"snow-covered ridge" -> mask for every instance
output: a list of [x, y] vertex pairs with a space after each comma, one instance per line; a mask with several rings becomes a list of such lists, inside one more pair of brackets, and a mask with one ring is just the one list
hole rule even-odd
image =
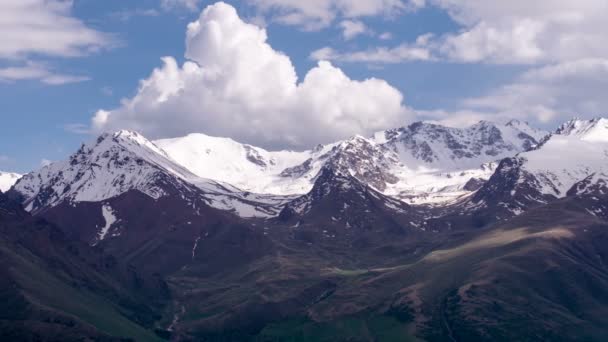
[[541, 183], [540, 193], [553, 195], [557, 197], [564, 197], [575, 184], [584, 180], [593, 175], [597, 182], [604, 178], [600, 176], [608, 173], [608, 120], [601, 118], [590, 120], [573, 120], [563, 125], [552, 135], [548, 138], [540, 148], [520, 155], [524, 162], [522, 167], [523, 171], [533, 175]]
[[68, 160], [54, 163], [27, 175], [17, 182], [14, 189], [25, 198], [26, 210], [35, 211], [65, 202], [101, 202], [118, 196], [132, 190], [137, 190], [155, 199], [169, 195], [168, 191], [186, 200], [196, 195], [212, 206], [224, 210], [234, 211], [245, 217], [262, 216], [272, 216], [279, 210], [278, 206], [281, 202], [274, 198], [244, 194], [227, 184], [221, 184], [217, 182], [200, 178], [170, 158], [164, 151], [141, 135], [131, 131], [121, 131], [111, 134], [103, 134], [93, 142], [84, 145], [74, 154]]
[[504, 160], [490, 181], [475, 195], [474, 202], [507, 207], [514, 213], [520, 213], [526, 210], [529, 206], [543, 203], [568, 196], [599, 194], [608, 194], [608, 120], [602, 118], [590, 120], [573, 120], [566, 123], [549, 136], [535, 149]]
[[22, 176], [22, 175], [14, 173], [2, 172], [0, 170], [0, 190], [1, 192], [5, 192], [9, 190]]
[[326, 164], [346, 172], [383, 193], [413, 203], [445, 202], [468, 193], [464, 186], [473, 178], [482, 180], [488, 179], [494, 169], [496, 161], [530, 149], [537, 144], [547, 133], [534, 129], [525, 123], [514, 120], [504, 125], [482, 122], [465, 129], [452, 128], [426, 123], [416, 123], [406, 127], [380, 132], [369, 138], [359, 136], [329, 145], [321, 145], [312, 150], [299, 152], [287, 151], [270, 151], [236, 142], [230, 139], [210, 137], [202, 134], [192, 134], [182, 138], [159, 140], [154, 143], [166, 151], [168, 155], [200, 177], [230, 184], [245, 191], [281, 196], [306, 194], [312, 189], [314, 182], [320, 171]]
[[132, 130], [100, 135], [94, 142], [84, 145], [66, 161], [57, 162], [25, 176], [15, 185], [15, 191], [24, 196], [27, 210], [36, 211], [65, 202], [102, 202], [132, 190], [137, 190], [155, 199], [176, 194], [185, 200], [195, 196], [213, 207], [234, 212], [243, 217], [267, 217], [277, 215], [287, 202], [310, 192], [323, 169], [330, 169], [353, 178], [386, 196], [410, 203], [441, 203], [451, 201], [471, 193], [493, 174], [499, 159], [525, 151], [536, 145], [543, 134], [524, 123], [514, 121], [504, 125], [483, 122], [464, 129], [449, 128], [433, 124], [421, 123], [379, 133], [369, 138], [358, 136], [328, 145], [321, 145], [309, 151], [270, 151], [224, 138], [215, 138], [200, 134], [192, 134], [182, 138], [160, 140], [152, 142]]
[[483, 164], [496, 161], [530, 149], [549, 133], [536, 130], [524, 123], [517, 121], [512, 121], [504, 125], [482, 121], [467, 128], [454, 128], [428, 123], [418, 122], [409, 126], [376, 134], [376, 139], [380, 138], [397, 153], [403, 163], [414, 169], [419, 167], [440, 169], [446, 171], [451, 171], [476, 168]]
[[[311, 151], [299, 152], [284, 151], [270, 152], [263, 149], [239, 143], [231, 139], [211, 137], [203, 134], [191, 134], [182, 138], [159, 140], [154, 142], [169, 154], [173, 159], [201, 178], [210, 179], [220, 182], [230, 184], [245, 191], [282, 195], [297, 194], [307, 191], [309, 181], [301, 178], [301, 182], [292, 182], [286, 177], [282, 177], [281, 173], [288, 169], [301, 164], [315, 156]], [[311, 165], [312, 168], [320, 169], [320, 165]]]
[[592, 120], [588, 120], [574, 119], [564, 124], [556, 131], [555, 135], [571, 136], [575, 136], [582, 140], [594, 142], [608, 142], [608, 119], [604, 118], [597, 118]]
[[138, 190], [153, 198], [158, 198], [164, 194], [164, 190], [157, 185], [159, 175], [158, 170], [163, 169], [175, 175], [189, 173], [176, 163], [171, 163], [160, 149], [137, 133], [129, 131], [121, 131], [113, 134], [103, 134], [93, 143], [82, 145], [80, 149], [67, 160], [53, 163], [36, 172], [24, 176], [15, 186], [15, 190], [30, 200], [25, 203], [28, 210], [35, 210], [42, 207], [55, 205], [67, 199], [79, 202], [96, 202], [115, 197], [129, 190]]

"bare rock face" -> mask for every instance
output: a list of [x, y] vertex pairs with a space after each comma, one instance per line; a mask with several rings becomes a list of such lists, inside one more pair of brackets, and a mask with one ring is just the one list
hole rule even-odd
[[248, 161], [261, 167], [266, 167], [270, 165], [274, 165], [274, 161], [272, 160], [265, 160], [263, 156], [253, 147], [248, 145], [244, 145], [247, 155], [246, 157]]
[[329, 159], [328, 165], [342, 172], [350, 174], [364, 183], [368, 184], [381, 191], [385, 190], [387, 184], [395, 184], [399, 179], [394, 175], [390, 173], [391, 168], [395, 165], [399, 163], [398, 157], [386, 147], [375, 143], [362, 137], [355, 137], [335, 147], [332, 151], [332, 155]]
[[484, 185], [486, 181], [482, 179], [476, 178], [472, 178], [465, 184], [464, 188], [465, 190], [473, 192], [478, 190]]
[[444, 163], [448, 161], [457, 161], [476, 160], [481, 164], [499, 159], [506, 156], [511, 156], [516, 153], [526, 151], [538, 144], [544, 133], [539, 131], [535, 131], [526, 125], [524, 132], [522, 126], [517, 126], [511, 122], [506, 125], [498, 125], [483, 121], [465, 129], [452, 128], [434, 124], [418, 122], [406, 127], [385, 132], [385, 137], [388, 141], [387, 145], [400, 152], [410, 154], [415, 158], [430, 164], [437, 163]]
[[[385, 191], [387, 184], [395, 184], [399, 179], [390, 172], [399, 162], [398, 156], [388, 148], [371, 140], [360, 136], [357, 136], [336, 144], [327, 152], [319, 156], [316, 162], [321, 163], [326, 167], [332, 168], [345, 174], [349, 174], [358, 179], [364, 183], [368, 184], [381, 191]], [[298, 178], [310, 173], [313, 169], [313, 164], [316, 160], [308, 159], [303, 163], [294, 167], [285, 169], [280, 175], [282, 177]]]
[[302, 164], [293, 167], [287, 168], [280, 173], [280, 177], [289, 178], [299, 178], [312, 171], [312, 167], [313, 159], [309, 158]]

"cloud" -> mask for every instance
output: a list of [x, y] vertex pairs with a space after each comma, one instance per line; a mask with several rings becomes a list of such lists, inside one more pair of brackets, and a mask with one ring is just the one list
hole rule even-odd
[[91, 129], [90, 125], [81, 124], [77, 123], [71, 123], [63, 126], [63, 129], [67, 132], [78, 134], [87, 135], [93, 133]]
[[415, 111], [419, 117], [454, 125], [464, 125], [480, 119], [499, 121], [511, 118], [518, 118], [548, 125], [567, 120], [573, 116], [590, 117], [604, 115], [608, 104], [604, 91], [608, 86], [608, 36], [604, 34], [608, 29], [608, 22], [604, 17], [608, 10], [608, 2], [604, 0], [591, 0], [571, 1], [567, 0], [509, 1], [461, 0], [429, 0], [425, 4], [445, 10], [460, 27], [458, 31], [440, 35], [423, 35], [413, 42], [407, 42], [392, 46], [381, 46], [355, 51], [337, 51], [329, 46], [316, 51], [310, 57], [343, 62], [375, 64], [402, 63], [414, 60], [426, 60], [444, 62], [525, 65], [528, 69], [509, 83], [489, 91], [485, 95], [463, 100], [451, 110]]
[[467, 108], [505, 117], [510, 117], [530, 119], [542, 123], [563, 121], [574, 116], [591, 117], [605, 115], [605, 111], [608, 106], [608, 100], [605, 95], [605, 91], [608, 87], [608, 59], [582, 59], [580, 60], [559, 63], [532, 69], [519, 76], [515, 82], [503, 86], [480, 97], [466, 99], [461, 103]]
[[465, 128], [477, 123], [482, 120], [488, 120], [496, 122], [505, 122], [513, 118], [511, 118], [498, 115], [492, 115], [492, 113], [482, 112], [469, 109], [463, 109], [451, 111], [439, 109], [437, 110], [422, 110], [416, 111], [416, 115], [422, 120], [443, 125], [450, 127], [454, 127]]
[[390, 32], [385, 32], [381, 34], [377, 37], [381, 40], [389, 40], [393, 39], [393, 34]]
[[428, 46], [427, 42], [432, 36], [429, 35], [425, 36], [420, 36], [416, 42], [410, 45], [404, 44], [394, 48], [388, 48], [380, 47], [367, 50], [348, 53], [342, 53], [330, 47], [325, 47], [311, 53], [310, 57], [314, 60], [327, 60], [345, 62], [383, 63], [384, 64], [401, 63], [405, 61], [414, 61], [419, 60], [428, 61], [433, 60], [432, 53]]
[[167, 10], [186, 9], [193, 12], [197, 11], [202, 0], [161, 0], [161, 9]]
[[62, 85], [72, 83], [77, 83], [90, 80], [90, 78], [85, 76], [79, 76], [57, 73], [49, 69], [46, 65], [32, 62], [28, 62], [23, 65], [1, 68], [0, 69], [0, 81], [9, 82], [28, 80], [36, 80], [49, 85]]
[[533, 2], [522, 0], [491, 2], [476, 0], [434, 0], [434, 4], [448, 11], [452, 18], [464, 27], [461, 33], [447, 35], [442, 43], [442, 53], [453, 59], [468, 62], [481, 61], [495, 63], [548, 63], [587, 58], [599, 58], [608, 57], [608, 38], [604, 33], [608, 28], [608, 22], [604, 19], [608, 9], [608, 3], [604, 0], [537, 0]]
[[111, 17], [123, 22], [126, 22], [130, 20], [135, 17], [156, 17], [160, 15], [158, 10], [152, 8], [148, 9], [140, 8], [136, 8], [134, 9], [127, 9], [114, 12], [109, 15]]
[[[517, 0], [496, 2], [481, 0], [430, 0], [419, 5], [432, 5], [446, 11], [455, 22], [461, 26], [459, 31], [436, 36], [426, 41], [426, 47], [430, 52], [434, 59], [465, 63], [514, 64], [543, 64], [569, 61], [588, 58], [608, 58], [608, 35], [603, 34], [608, 30], [608, 23], [605, 19], [605, 15], [608, 11], [608, 2], [604, 0], [537, 0], [532, 2], [525, 0]], [[415, 44], [406, 42], [396, 47], [379, 47], [364, 51], [338, 52], [336, 56], [367, 56], [367, 58], [343, 58], [343, 60], [354, 62], [362, 61], [369, 62], [373, 59], [378, 63], [406, 62], [410, 60], [408, 54], [402, 55], [401, 49]]]
[[44, 57], [73, 57], [86, 55], [107, 48], [115, 47], [116, 41], [112, 36], [87, 27], [82, 21], [72, 16], [71, 12], [73, 1], [69, 0], [1, 0], [0, 5], [0, 63], [0, 82], [12, 82], [28, 80], [39, 81], [48, 85], [61, 85], [86, 81], [90, 80], [88, 76], [72, 75], [56, 71], [47, 64], [37, 61]]
[[312, 1], [290, 0], [253, 0], [248, 1], [264, 13], [273, 16], [274, 20], [284, 24], [298, 26], [306, 30], [316, 30], [327, 27], [334, 22], [335, 19], [340, 17], [350, 19], [382, 15], [385, 16], [395, 16], [408, 10], [412, 10], [420, 7], [424, 4], [424, 0], [359, 0], [355, 1], [349, 0], [318, 0]]
[[487, 62], [499, 64], [522, 64], [535, 63], [545, 58], [545, 52], [537, 43], [538, 36], [545, 29], [542, 22], [527, 19], [508, 23], [508, 27], [498, 27], [482, 22], [465, 32], [455, 35], [446, 35], [437, 46], [437, 53], [446, 59], [461, 62]]
[[605, 108], [608, 108], [608, 100], [605, 95], [605, 90], [608, 86], [608, 59], [583, 59], [575, 61], [564, 62], [533, 68], [518, 76], [515, 81], [493, 90], [482, 96], [462, 99], [455, 110], [442, 110], [416, 111], [417, 117], [425, 120], [429, 120], [452, 126], [463, 127], [480, 120], [503, 122], [513, 119], [525, 120], [541, 126], [552, 126], [575, 117], [591, 118], [605, 115]]
[[363, 34], [370, 33], [370, 30], [363, 22], [354, 20], [343, 20], [339, 25], [343, 32], [343, 38], [346, 40], [350, 40], [358, 36]]
[[320, 62], [299, 82], [293, 65], [289, 57], [275, 50], [268, 44], [266, 30], [242, 21], [233, 7], [220, 2], [205, 9], [198, 20], [188, 25], [185, 56], [187, 60], [181, 67], [172, 56], [163, 58], [163, 66], [153, 71], [149, 78], [142, 80], [136, 96], [125, 100], [119, 108], [112, 110], [100, 110], [93, 118], [93, 128], [98, 131], [128, 128], [138, 130], [154, 138], [178, 136], [194, 132], [201, 132], [218, 136], [228, 136], [244, 142], [269, 147], [309, 147], [314, 144], [329, 142], [356, 134], [369, 134], [378, 130], [405, 124], [410, 110], [404, 106], [402, 94], [383, 80], [373, 79], [354, 81], [328, 62]]
[[52, 56], [68, 57], [85, 55], [112, 45], [114, 40], [108, 35], [88, 27], [80, 20], [71, 15], [72, 1], [62, 0], [1, 0], [0, 5], [0, 58], [11, 59], [20, 59], [34, 54]]

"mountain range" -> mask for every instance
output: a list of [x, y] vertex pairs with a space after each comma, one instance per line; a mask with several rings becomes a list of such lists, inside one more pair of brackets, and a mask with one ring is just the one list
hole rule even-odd
[[[1, 310], [8, 336], [42, 336], [51, 330], [60, 339], [131, 337], [136, 340], [223, 341], [325, 340], [330, 341], [456, 341], [511, 340], [600, 341], [607, 338], [608, 284], [608, 221], [608, 119], [571, 120], [550, 133], [513, 119], [504, 125], [483, 121], [464, 129], [420, 122], [365, 137], [359, 136], [305, 151], [272, 151], [226, 139], [194, 134], [179, 138], [151, 141], [135, 131], [106, 132], [65, 159], [23, 176], [1, 173], [2, 262], [18, 265], [8, 269], [3, 292], [10, 303], [21, 303], [22, 311]], [[60, 304], [36, 284], [47, 280], [67, 295]], [[117, 318], [110, 322], [75, 307], [86, 296], [92, 312], [97, 308]], [[70, 333], [66, 320], [79, 328]], [[113, 260], [103, 266], [94, 260]], [[84, 297], [67, 298], [72, 291]], [[40, 278], [23, 277], [24, 272]]]

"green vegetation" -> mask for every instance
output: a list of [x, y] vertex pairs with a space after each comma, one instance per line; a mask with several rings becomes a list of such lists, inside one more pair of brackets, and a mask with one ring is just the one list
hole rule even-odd
[[0, 253], [10, 258], [11, 269], [14, 270], [14, 278], [22, 289], [26, 297], [33, 303], [37, 303], [40, 307], [65, 313], [93, 326], [108, 335], [118, 337], [128, 337], [140, 341], [162, 341], [156, 335], [131, 321], [122, 315], [114, 305], [103, 298], [85, 289], [78, 289], [62, 280], [59, 275], [52, 274], [42, 267], [36, 257], [21, 249], [19, 253], [0, 245]]

